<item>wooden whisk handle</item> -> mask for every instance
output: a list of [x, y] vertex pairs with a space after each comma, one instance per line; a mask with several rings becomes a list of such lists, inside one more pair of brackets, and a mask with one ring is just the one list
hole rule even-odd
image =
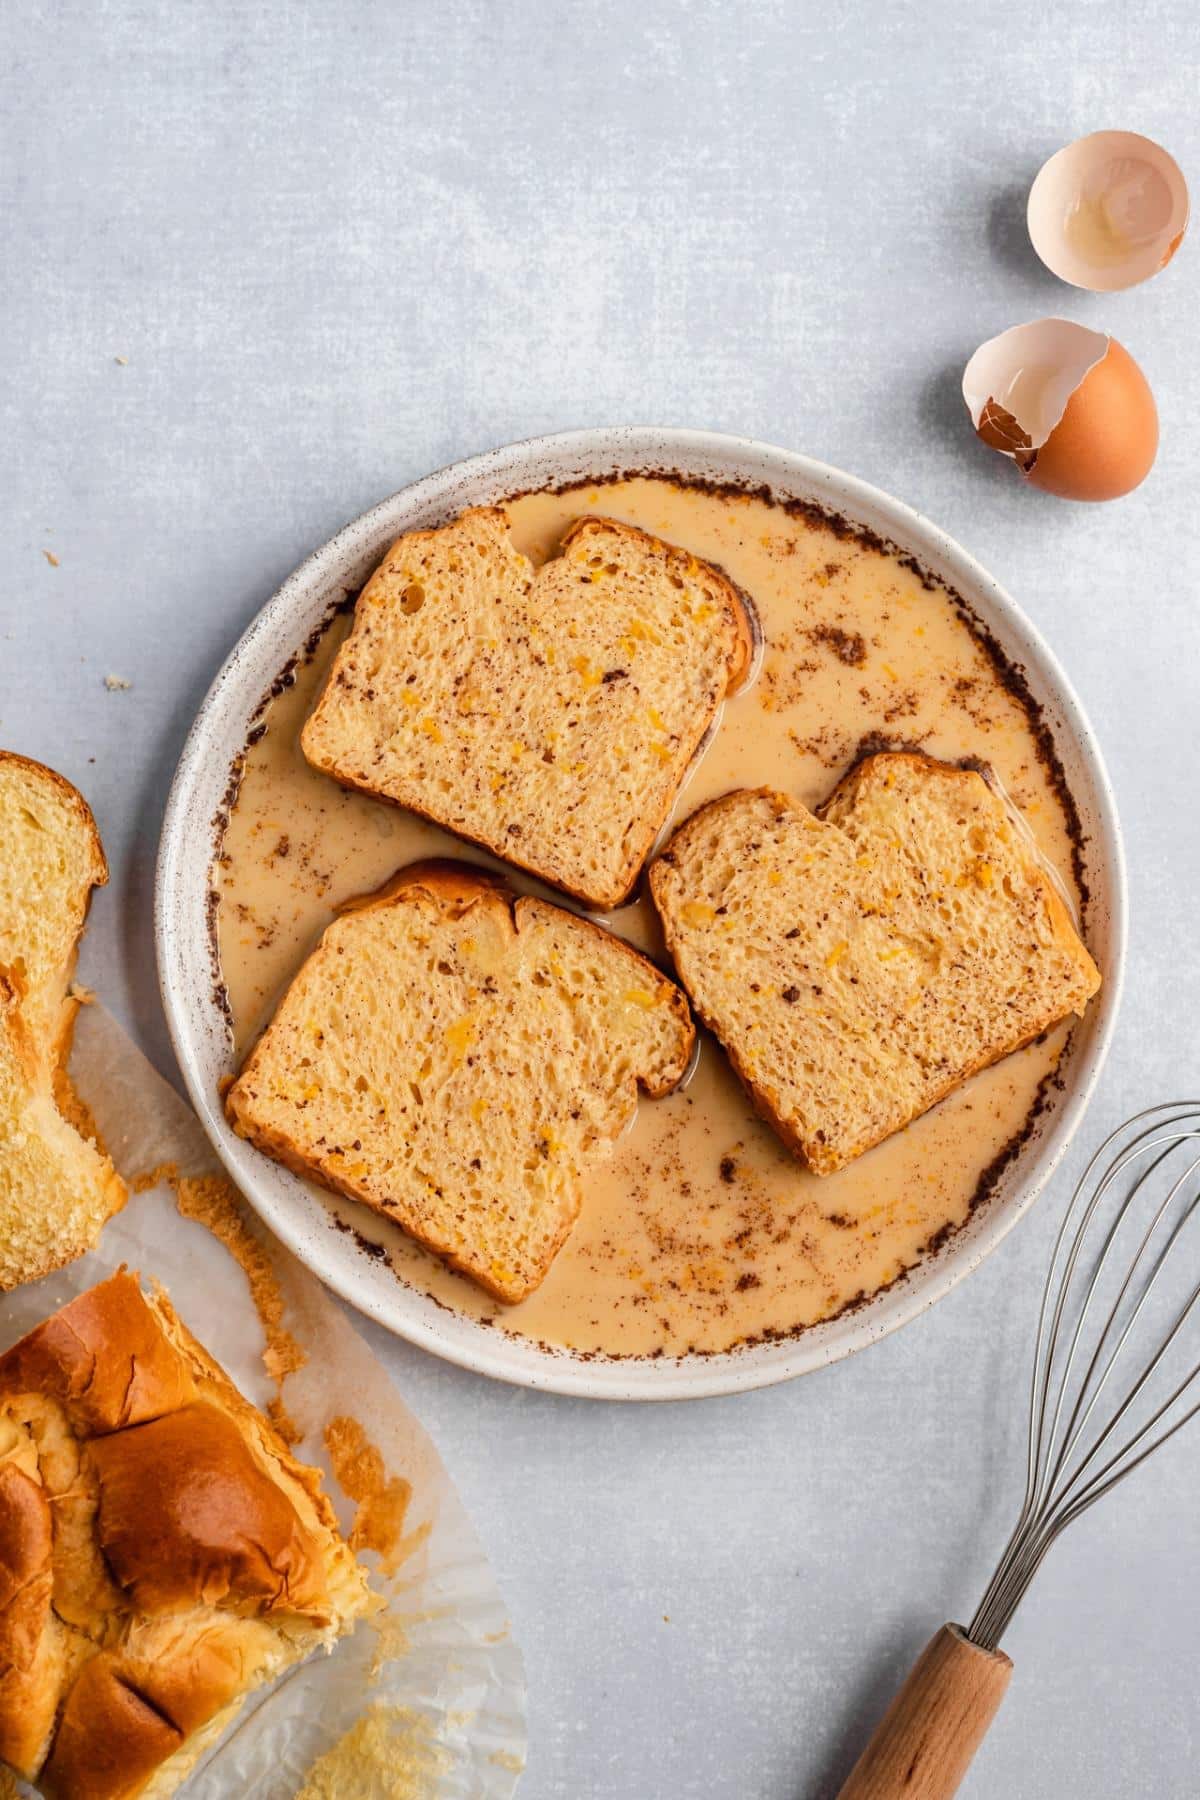
[[838, 1800], [948, 1800], [955, 1794], [1004, 1697], [1012, 1671], [1011, 1659], [1001, 1651], [989, 1651], [971, 1642], [957, 1624], [946, 1624], [931, 1638], [887, 1710], [839, 1794]]

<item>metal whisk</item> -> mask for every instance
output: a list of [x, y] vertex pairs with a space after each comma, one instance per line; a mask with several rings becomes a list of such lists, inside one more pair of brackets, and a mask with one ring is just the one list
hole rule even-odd
[[1180, 1244], [1200, 1208], [1200, 1101], [1154, 1106], [1124, 1123], [1102, 1143], [1075, 1189], [1056, 1241], [1042, 1298], [1031, 1384], [1026, 1490], [1016, 1524], [968, 1629], [946, 1624], [927, 1645], [841, 1791], [839, 1800], [946, 1800], [955, 1793], [1005, 1693], [1013, 1664], [997, 1646], [1044, 1557], [1061, 1532], [1200, 1412], [1193, 1386], [1200, 1369], [1200, 1238]]

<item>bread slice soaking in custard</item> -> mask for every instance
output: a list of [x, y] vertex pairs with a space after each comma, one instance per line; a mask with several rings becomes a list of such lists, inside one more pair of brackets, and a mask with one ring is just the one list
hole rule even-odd
[[786, 795], [768, 789], [740, 790], [701, 808], [676, 832], [650, 871], [650, 886], [679, 975], [699, 1015], [718, 1037], [759, 1110], [817, 1175], [833, 1173], [928, 1109], [971, 1075], [1019, 1048], [1071, 1014], [1081, 1015], [1101, 980], [1052, 878], [1022, 827], [981, 774], [917, 754], [887, 753], [866, 758], [846, 776], [816, 816]]
[[720, 703], [748, 666], [752, 627], [739, 592], [720, 570], [632, 526], [601, 518], [582, 518], [564, 536], [560, 554], [537, 569], [512, 543], [504, 512], [474, 508], [439, 530], [410, 532], [394, 544], [358, 600], [352, 632], [338, 653], [326, 687], [301, 736], [311, 764], [344, 784], [401, 804], [598, 908], [626, 900]]
[[541, 1283], [580, 1210], [582, 1179], [634, 1117], [639, 1087], [657, 1097], [676, 1087], [688, 1068], [696, 1037], [684, 995], [644, 957], [595, 924], [535, 898], [517, 897], [480, 869], [444, 862], [410, 866], [380, 893], [354, 904], [326, 929], [225, 1099], [233, 1127], [272, 1157], [383, 1213], [505, 1303], [519, 1302]]

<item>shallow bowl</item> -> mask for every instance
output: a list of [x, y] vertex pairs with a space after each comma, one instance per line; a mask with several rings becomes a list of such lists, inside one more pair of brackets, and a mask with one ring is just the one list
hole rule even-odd
[[[614, 1399], [677, 1399], [752, 1389], [794, 1377], [864, 1348], [923, 1312], [978, 1266], [1027, 1210], [1061, 1159], [1084, 1113], [1109, 1045], [1119, 1005], [1125, 949], [1126, 903], [1123, 851], [1112, 791], [1093, 732], [1063, 670], [1021, 609], [966, 551], [917, 512], [872, 486], [806, 457], [754, 441], [696, 431], [632, 427], [568, 433], [515, 444], [453, 465], [412, 484], [357, 518], [306, 560], [257, 615], [218, 674], [186, 740], [166, 810], [157, 872], [156, 939], [163, 1001], [177, 1056], [195, 1108], [232, 1178], [279, 1238], [334, 1291], [387, 1328], [456, 1364], [511, 1382], [571, 1394]], [[945, 1246], [864, 1306], [786, 1340], [713, 1355], [648, 1360], [582, 1359], [484, 1326], [400, 1282], [386, 1263], [362, 1256], [353, 1237], [336, 1228], [321, 1195], [232, 1133], [220, 1108], [219, 1083], [232, 1067], [229, 1036], [213, 977], [207, 902], [217, 818], [261, 697], [346, 590], [356, 588], [399, 533], [440, 523], [468, 505], [499, 503], [517, 492], [656, 470], [757, 488], [765, 483], [780, 497], [816, 503], [888, 539], [959, 594], [1011, 663], [1020, 666], [1048, 724], [1082, 823], [1089, 900], [1088, 942], [1106, 977], [1103, 988], [1071, 1040], [1058, 1087], [990, 1195]]]

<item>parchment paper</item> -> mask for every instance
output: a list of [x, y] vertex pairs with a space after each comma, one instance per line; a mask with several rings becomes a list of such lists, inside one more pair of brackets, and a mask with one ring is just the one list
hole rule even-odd
[[[182, 1790], [189, 1800], [293, 1800], [315, 1763], [352, 1732], [361, 1756], [352, 1773], [316, 1770], [310, 1792], [356, 1800], [510, 1800], [526, 1757], [524, 1669], [491, 1568], [435, 1448], [364, 1341], [322, 1286], [271, 1235], [239, 1197], [239, 1215], [267, 1255], [284, 1303], [283, 1323], [306, 1353], [305, 1365], [285, 1379], [281, 1401], [302, 1435], [293, 1448], [300, 1460], [321, 1466], [344, 1530], [349, 1531], [357, 1509], [333, 1477], [322, 1434], [335, 1416], [357, 1418], [392, 1475], [412, 1484], [402, 1539], [407, 1552], [391, 1579], [370, 1550], [362, 1558], [387, 1607], [326, 1656], [318, 1655], [251, 1700]], [[243, 1270], [207, 1227], [181, 1216], [169, 1182], [138, 1193], [106, 1228], [99, 1251], [0, 1300], [0, 1349], [124, 1262], [164, 1286], [181, 1317], [251, 1399], [265, 1407], [278, 1391], [263, 1365], [264, 1331]], [[70, 1072], [113, 1159], [128, 1181], [166, 1163], [192, 1178], [221, 1172], [195, 1116], [110, 1016], [94, 1003], [80, 1011]]]

